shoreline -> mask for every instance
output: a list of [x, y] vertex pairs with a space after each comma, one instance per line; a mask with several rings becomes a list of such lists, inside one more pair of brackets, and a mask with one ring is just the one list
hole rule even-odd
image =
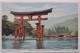
[[[47, 37], [49, 38], [45, 37], [43, 38], [46, 39], [50, 39], [54, 38], [52, 39], [57, 38], [79, 38], [77, 37]], [[2, 36], [2, 39], [15, 39], [14, 36], [4, 36], [6, 37]], [[26, 36], [25, 40], [35, 40], [37, 39], [30, 36]]]

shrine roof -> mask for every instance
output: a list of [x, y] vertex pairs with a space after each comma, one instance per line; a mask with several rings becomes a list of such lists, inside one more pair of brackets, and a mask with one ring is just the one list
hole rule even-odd
[[40, 14], [41, 15], [45, 15], [49, 13], [51, 13], [53, 8], [49, 8], [51, 9], [41, 10], [43, 11], [38, 11], [26, 12], [19, 12], [11, 11], [11, 14], [16, 15], [36, 15]]

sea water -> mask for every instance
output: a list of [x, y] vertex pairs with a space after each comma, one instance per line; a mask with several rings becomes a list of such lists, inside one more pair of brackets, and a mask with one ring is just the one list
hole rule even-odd
[[56, 50], [61, 49], [78, 49], [78, 39], [76, 38], [54, 38], [50, 39], [44, 39], [44, 41], [37, 41], [34, 39], [29, 39], [31, 40], [28, 39], [27, 41], [27, 39], [23, 41], [19, 40], [15, 41], [14, 39], [2, 39], [2, 49], [52, 49]]

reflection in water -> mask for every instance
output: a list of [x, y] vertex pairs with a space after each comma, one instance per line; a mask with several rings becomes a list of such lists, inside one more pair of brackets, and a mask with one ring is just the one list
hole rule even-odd
[[56, 40], [61, 41], [65, 40], [63, 39], [65, 38], [60, 37]]
[[36, 41], [36, 45], [37, 49], [43, 49], [44, 48], [43, 45], [43, 41]]
[[52, 39], [46, 39], [43, 41], [29, 40], [26, 39], [25, 41], [21, 40], [15, 40], [14, 42], [14, 39], [2, 39], [2, 49], [56, 49], [54, 50], [61, 49], [78, 49], [78, 38], [54, 38]]
[[16, 49], [22, 48], [21, 47], [21, 46], [23, 42], [23, 40], [15, 40], [13, 44], [13, 48]]

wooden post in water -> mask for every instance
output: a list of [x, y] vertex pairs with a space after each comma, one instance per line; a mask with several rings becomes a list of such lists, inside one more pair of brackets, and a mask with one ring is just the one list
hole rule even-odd
[[42, 25], [41, 32], [42, 32], [41, 35], [41, 40], [45, 39], [44, 38], [44, 25]]

